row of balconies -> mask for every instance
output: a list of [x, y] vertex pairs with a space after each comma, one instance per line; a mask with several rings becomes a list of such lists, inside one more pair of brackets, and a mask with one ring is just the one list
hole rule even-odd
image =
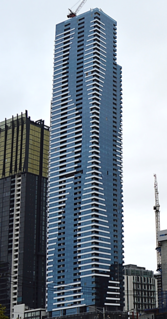
[[145, 285], [147, 286], [142, 285], [134, 284], [133, 289], [136, 290], [147, 291], [147, 290], [151, 291], [155, 291], [155, 285]]

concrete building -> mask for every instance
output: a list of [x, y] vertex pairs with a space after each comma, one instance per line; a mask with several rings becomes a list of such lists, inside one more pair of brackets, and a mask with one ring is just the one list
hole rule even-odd
[[167, 230], [163, 230], [158, 232], [158, 241], [160, 245], [161, 251], [161, 264], [162, 280], [162, 288], [163, 292], [167, 291]]
[[158, 241], [160, 249], [161, 255], [161, 284], [162, 282], [161, 292], [159, 295], [159, 302], [160, 308], [167, 311], [167, 230], [162, 230], [158, 232]]
[[109, 311], [123, 310], [124, 300], [123, 273], [123, 200], [122, 177], [122, 69], [117, 63], [117, 22], [99, 9], [97, 8], [56, 25], [54, 61], [53, 92], [51, 111], [51, 131], [49, 177], [49, 197], [47, 253], [47, 309], [52, 316], [68, 315], [92, 311], [98, 307], [105, 308]]
[[44, 125], [44, 121], [40, 120], [35, 122], [31, 120], [27, 111], [25, 113], [4, 121], [0, 123], [0, 275], [0, 304], [6, 306], [7, 315], [12, 319], [15, 305], [23, 303], [32, 308], [45, 307], [45, 303], [46, 243], [46, 212], [47, 190], [48, 159], [49, 145], [49, 128]]
[[125, 311], [132, 311], [139, 312], [139, 313], [146, 309], [153, 309], [157, 307], [158, 306], [157, 301], [157, 286], [153, 271], [147, 270], [143, 267], [139, 267], [136, 265], [130, 264], [124, 266], [124, 272], [125, 294]]
[[21, 304], [14, 306], [14, 319], [46, 319], [47, 317], [45, 309], [40, 308], [38, 309], [27, 309], [29, 308], [24, 305], [26, 304]]

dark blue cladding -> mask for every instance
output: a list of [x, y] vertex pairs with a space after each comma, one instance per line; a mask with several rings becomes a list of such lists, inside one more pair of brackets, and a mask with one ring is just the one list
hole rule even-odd
[[122, 310], [124, 301], [123, 274], [123, 205], [122, 182], [122, 70], [116, 61], [116, 45], [117, 41], [116, 22], [97, 8], [86, 13], [57, 25], [56, 30], [54, 60], [53, 91], [51, 115], [50, 169], [47, 256], [47, 310], [52, 312], [52, 316], [89, 311], [92, 306], [99, 307], [104, 307], [109, 310]]

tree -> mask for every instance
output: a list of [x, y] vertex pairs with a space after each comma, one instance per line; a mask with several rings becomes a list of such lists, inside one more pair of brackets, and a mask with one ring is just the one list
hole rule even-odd
[[8, 319], [8, 318], [5, 314], [5, 309], [7, 309], [0, 304], [0, 319]]

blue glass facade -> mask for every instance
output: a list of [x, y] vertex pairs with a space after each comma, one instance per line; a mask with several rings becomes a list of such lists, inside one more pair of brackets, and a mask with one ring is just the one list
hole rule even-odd
[[51, 109], [51, 128], [49, 176], [47, 261], [47, 310], [52, 312], [52, 316], [89, 311], [94, 307], [105, 307], [109, 310], [121, 310], [123, 306], [123, 273], [122, 269], [123, 261], [123, 204], [122, 181], [122, 69], [116, 62], [117, 38], [117, 22], [96, 8], [79, 16], [58, 24], [56, 28], [54, 60], [53, 93]]

